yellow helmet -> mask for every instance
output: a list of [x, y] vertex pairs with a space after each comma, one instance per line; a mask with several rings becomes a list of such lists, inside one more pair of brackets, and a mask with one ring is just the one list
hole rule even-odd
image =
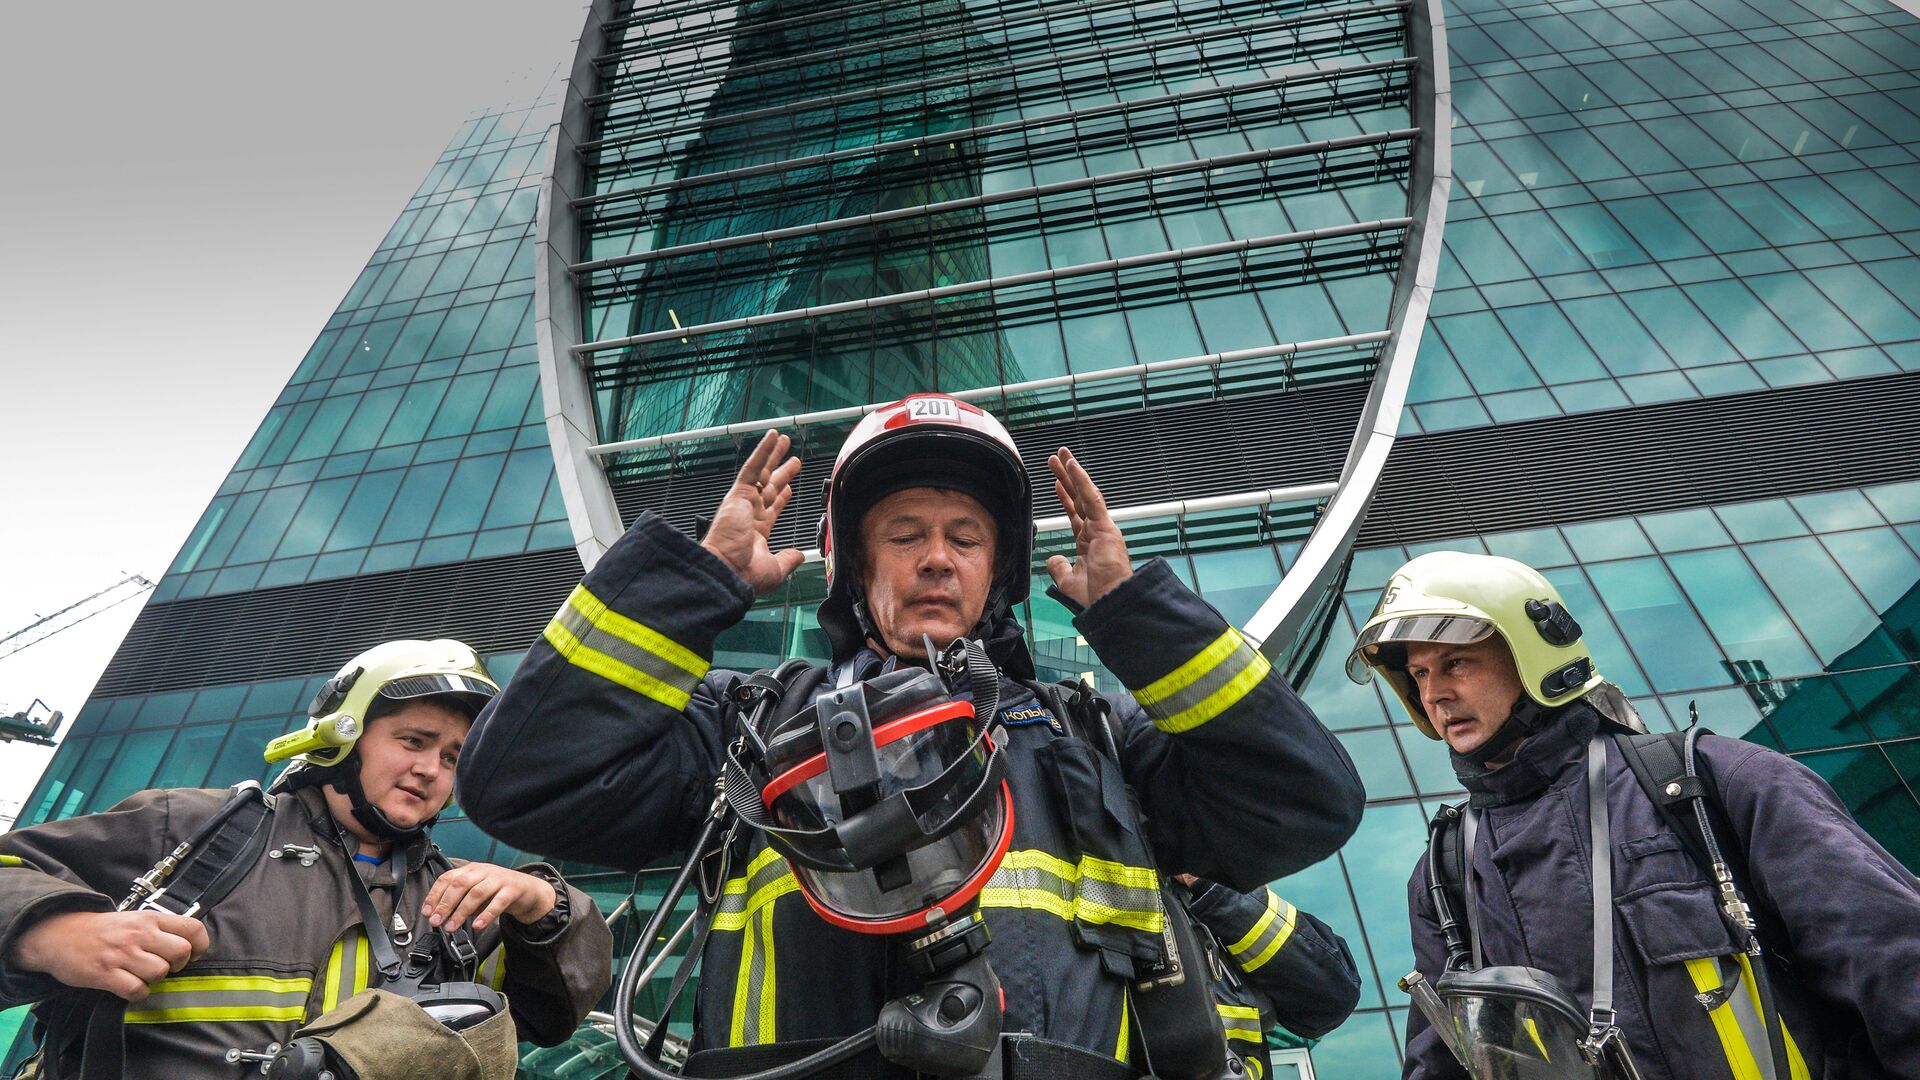
[[1543, 707], [1558, 707], [1582, 696], [1602, 683], [1579, 629], [1553, 585], [1535, 569], [1508, 558], [1443, 550], [1415, 557], [1391, 576], [1347, 661], [1347, 673], [1354, 682], [1365, 683], [1375, 671], [1382, 675], [1406, 707], [1418, 729], [1430, 738], [1441, 738], [1425, 714], [1406, 668], [1406, 644], [1413, 642], [1469, 644], [1498, 634], [1509, 648], [1528, 697]]
[[311, 766], [326, 767], [342, 762], [365, 730], [369, 711], [379, 699], [394, 701], [445, 695], [465, 699], [476, 712], [500, 690], [473, 649], [454, 639], [392, 641], [373, 647], [353, 658], [322, 687], [309, 706], [309, 722], [302, 728], [273, 739], [265, 748], [265, 761], [274, 762], [296, 757]]

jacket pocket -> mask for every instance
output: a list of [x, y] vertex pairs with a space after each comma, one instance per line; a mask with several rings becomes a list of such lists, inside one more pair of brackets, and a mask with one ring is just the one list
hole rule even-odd
[[1733, 953], [1738, 949], [1719, 913], [1709, 887], [1703, 881], [1648, 885], [1621, 897], [1616, 905], [1634, 946], [1649, 966], [1678, 963], [1687, 960]]

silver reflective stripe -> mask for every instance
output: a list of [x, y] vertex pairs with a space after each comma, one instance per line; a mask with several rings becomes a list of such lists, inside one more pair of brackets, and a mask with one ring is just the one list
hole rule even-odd
[[[1771, 1051], [1772, 1042], [1746, 985], [1736, 982], [1729, 1003], [1732, 1014], [1745, 1039], [1748, 1050], [1763, 1080], [1784, 1080], [1777, 1076]], [[1745, 958], [1736, 956], [1733, 963], [1739, 970], [1739, 978], [1751, 979], [1750, 967], [1741, 961]]]
[[666, 658], [597, 627], [570, 602], [560, 608], [552, 620], [587, 648], [606, 655], [670, 687], [689, 694], [698, 686], [699, 678]]

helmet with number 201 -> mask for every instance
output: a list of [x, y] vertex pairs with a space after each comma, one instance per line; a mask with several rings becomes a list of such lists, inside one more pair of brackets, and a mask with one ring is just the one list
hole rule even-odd
[[839, 450], [828, 484], [818, 540], [829, 578], [829, 591], [819, 610], [819, 623], [828, 636], [836, 662], [855, 652], [873, 630], [865, 613], [859, 540], [863, 515], [886, 496], [908, 488], [926, 487], [960, 491], [977, 499], [994, 518], [997, 526], [996, 562], [984, 616], [988, 619], [1027, 598], [1034, 541], [1030, 485], [1016, 444], [1004, 426], [980, 407], [942, 393], [914, 394], [868, 414], [855, 427]]

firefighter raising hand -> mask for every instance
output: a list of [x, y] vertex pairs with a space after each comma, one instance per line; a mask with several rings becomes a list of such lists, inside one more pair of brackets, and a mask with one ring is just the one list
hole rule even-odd
[[1046, 568], [1058, 588], [1084, 609], [1132, 576], [1132, 565], [1123, 535], [1109, 514], [1103, 494], [1069, 449], [1063, 447], [1047, 460], [1055, 482], [1055, 491], [1067, 515], [1075, 540], [1076, 560], [1057, 554], [1048, 559]]
[[798, 548], [772, 552], [769, 541], [772, 527], [792, 497], [792, 483], [801, 469], [801, 460], [788, 456], [792, 439], [781, 433], [769, 430], [752, 452], [717, 509], [702, 546], [728, 564], [759, 596], [778, 588], [805, 560]]

